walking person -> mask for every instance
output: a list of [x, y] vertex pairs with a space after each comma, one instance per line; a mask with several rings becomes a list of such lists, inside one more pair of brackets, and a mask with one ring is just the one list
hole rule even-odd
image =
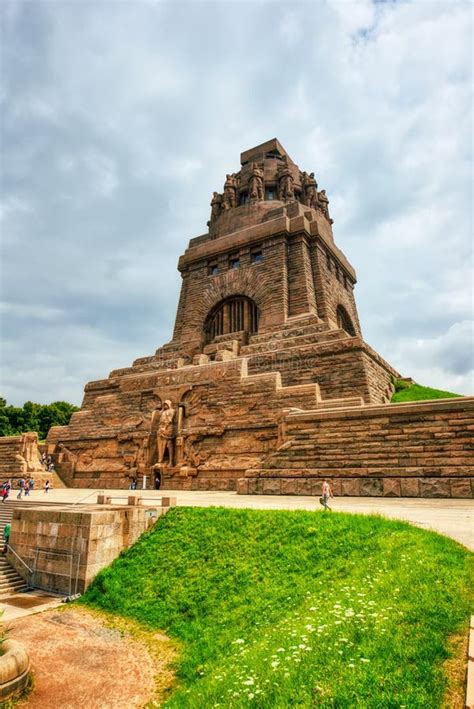
[[329, 484], [326, 480], [323, 480], [322, 491], [322, 495], [320, 498], [320, 504], [324, 507], [325, 511], [331, 509], [328, 504], [328, 500], [334, 496], [332, 492], [331, 488]]
[[1, 494], [2, 498], [2, 499], [3, 504], [7, 499], [9, 495], [10, 488], [8, 482], [5, 482], [2, 486]]
[[44, 485], [44, 493], [47, 494], [50, 488], [50, 483], [47, 479]]
[[29, 480], [25, 480], [24, 487], [24, 491], [25, 497], [30, 495], [30, 484]]
[[25, 480], [23, 477], [19, 479], [18, 484], [19, 491], [17, 495], [17, 499], [21, 499], [23, 491], [24, 491], [25, 484]]
[[32, 478], [30, 478], [29, 482], [29, 486], [31, 493], [34, 489], [34, 479]]

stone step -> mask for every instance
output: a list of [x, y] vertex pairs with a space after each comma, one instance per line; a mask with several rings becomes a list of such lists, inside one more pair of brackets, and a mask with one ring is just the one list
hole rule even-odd
[[0, 596], [5, 596], [26, 591], [28, 587], [24, 580], [10, 564], [4, 555], [0, 559]]
[[300, 346], [324, 344], [329, 342], [338, 341], [349, 337], [343, 330], [338, 329], [332, 330], [318, 334], [305, 334], [297, 336], [293, 336], [285, 339], [275, 338], [276, 339], [269, 338], [265, 341], [250, 344], [242, 347], [240, 351], [240, 355], [247, 355], [255, 353], [277, 351], [281, 349], [287, 349]]
[[4, 588], [0, 588], [0, 598], [4, 598], [21, 593], [25, 593], [30, 590], [28, 585], [23, 582], [23, 583], [17, 585]]
[[9, 571], [2, 569], [1, 571], [0, 586], [1, 589], [2, 585], [16, 584], [18, 580], [18, 574], [13, 570]]
[[315, 324], [302, 325], [289, 324], [282, 326], [282, 328], [274, 332], [268, 332], [259, 334], [251, 335], [249, 339], [249, 344], [253, 344], [271, 339], [282, 339], [282, 340], [296, 336], [314, 334], [319, 334], [330, 330], [328, 323], [319, 323]]

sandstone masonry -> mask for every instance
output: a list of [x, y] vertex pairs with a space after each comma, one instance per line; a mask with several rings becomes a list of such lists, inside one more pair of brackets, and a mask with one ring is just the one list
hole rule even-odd
[[[87, 384], [81, 411], [73, 415], [69, 426], [50, 429], [46, 451], [54, 457], [56, 469], [68, 485], [86, 487], [127, 487], [134, 478], [160, 479], [164, 487], [178, 489], [236, 489], [239, 478], [239, 492], [253, 492], [270, 483], [266, 465], [288, 447], [292, 452], [291, 465], [283, 456], [279, 470], [302, 468], [320, 469], [335, 480], [359, 478], [370, 466], [364, 462], [364, 442], [373, 439], [375, 420], [366, 412], [378, 409], [382, 420], [398, 412], [404, 437], [397, 437], [389, 428], [379, 425], [378, 473], [374, 467], [364, 477], [380, 480], [378, 486], [353, 484], [353, 494], [379, 494], [387, 479], [400, 476], [420, 478], [435, 467], [443, 477], [446, 463], [407, 463], [402, 448], [417, 447], [424, 432], [413, 423], [410, 411], [389, 405], [396, 371], [363, 341], [354, 295], [356, 272], [335, 243], [325, 190], [319, 190], [314, 174], [301, 171], [276, 139], [241, 153], [241, 170], [226, 176], [222, 193], [213, 193], [208, 232], [191, 240], [178, 265], [182, 284], [172, 340], [150, 356], [137, 359], [131, 367], [112, 371], [108, 378]], [[301, 456], [295, 437], [304, 411], [313, 417]], [[450, 417], [439, 418], [428, 406], [423, 415], [428, 422], [436, 417], [439, 434], [452, 434]], [[405, 487], [394, 485], [399, 494], [432, 494], [428, 485]], [[463, 481], [472, 476], [472, 450], [463, 447], [464, 470]], [[283, 492], [281, 480], [296, 477], [296, 473], [273, 475], [275, 492]], [[473, 494], [468, 484], [454, 489], [451, 484], [442, 488], [448, 494]], [[436, 460], [437, 450], [420, 451], [419, 460]], [[355, 434], [361, 454], [344, 445]], [[472, 410], [467, 405], [461, 427], [472, 423]], [[315, 449], [321, 444], [321, 460], [315, 463]], [[337, 413], [324, 419], [328, 411]]]

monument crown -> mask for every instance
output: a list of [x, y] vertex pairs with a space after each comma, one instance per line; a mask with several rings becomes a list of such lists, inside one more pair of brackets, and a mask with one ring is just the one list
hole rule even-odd
[[208, 224], [210, 234], [215, 238], [222, 234], [227, 233], [242, 221], [242, 207], [249, 205], [255, 208], [246, 211], [247, 221], [261, 219], [267, 211], [279, 204], [288, 204], [292, 202], [298, 202], [310, 209], [318, 211], [332, 224], [328, 208], [329, 201], [324, 190], [318, 191], [318, 186], [313, 172], [309, 173], [300, 171], [278, 140], [275, 138], [245, 151], [241, 155], [241, 167], [240, 171], [226, 175], [222, 193], [214, 192], [211, 202], [211, 215]]

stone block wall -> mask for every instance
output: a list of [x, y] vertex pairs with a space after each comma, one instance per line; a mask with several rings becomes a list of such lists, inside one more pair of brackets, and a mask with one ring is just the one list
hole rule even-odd
[[12, 552], [8, 552], [8, 560], [25, 580], [34, 586], [65, 594], [82, 593], [101, 569], [107, 566], [125, 549], [132, 545], [142, 533], [151, 527], [160, 515], [169, 508], [152, 508], [137, 506], [106, 506], [102, 507], [83, 505], [79, 507], [68, 506], [51, 508], [33, 507], [15, 509], [13, 513], [10, 542], [14, 550], [35, 573], [29, 574], [24, 566]]
[[258, 470], [249, 469], [239, 481], [237, 491], [241, 494], [297, 494], [320, 495], [322, 479], [330, 480], [336, 495], [365, 496], [446, 497], [474, 498], [474, 398], [463, 397], [458, 399], [325, 411], [312, 411], [289, 414], [285, 419], [285, 437], [279, 449], [268, 457]]

